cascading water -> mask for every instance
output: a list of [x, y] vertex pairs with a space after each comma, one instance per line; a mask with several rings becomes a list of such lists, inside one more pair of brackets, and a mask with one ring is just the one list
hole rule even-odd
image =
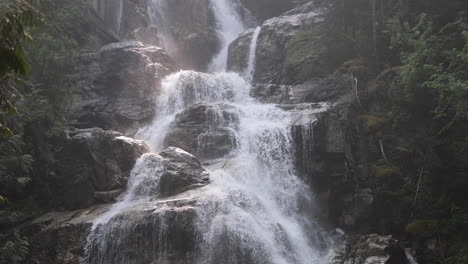
[[[292, 129], [293, 118], [292, 113], [271, 104], [263, 104], [250, 97], [250, 83], [237, 74], [222, 72], [211, 74], [188, 71], [181, 71], [165, 78], [156, 105], [156, 116], [151, 125], [141, 129], [136, 136], [148, 143], [153, 151], [159, 151], [165, 148], [164, 141], [170, 130], [177, 115], [200, 102], [212, 106], [207, 114], [212, 126], [222, 123], [234, 122], [235, 148], [227, 155], [207, 161], [205, 165], [211, 176], [211, 183], [203, 188], [185, 193], [173, 199], [173, 204], [180, 204], [182, 200], [194, 201], [175, 208], [166, 201], [160, 201], [157, 191], [160, 175], [165, 169], [165, 161], [157, 154], [146, 154], [137, 162], [129, 180], [127, 191], [111, 209], [94, 222], [82, 263], [91, 264], [189, 263], [208, 264], [270, 263], [275, 264], [320, 264], [323, 242], [320, 229], [314, 221], [314, 203], [309, 190], [295, 174]], [[220, 26], [225, 48], [213, 61], [212, 70], [224, 70], [228, 43], [243, 30], [243, 26], [226, 0], [212, 0]], [[191, 250], [196, 253], [192, 256], [179, 259], [167, 252], [173, 250], [167, 241], [171, 236], [183, 238], [177, 243], [182, 243], [188, 233], [195, 234], [196, 240]], [[254, 67], [256, 42], [261, 29], [257, 28], [252, 39], [246, 79], [251, 79]], [[229, 107], [236, 118], [224, 118], [222, 107]], [[203, 145], [203, 140], [199, 138], [199, 148], [209, 152], [209, 147]], [[168, 230], [170, 223], [175, 221], [178, 230]], [[128, 246], [138, 244], [135, 250], [129, 252]], [[184, 216], [179, 212], [188, 212], [190, 216]]]
[[245, 26], [235, 8], [233, 3], [228, 0], [210, 0], [215, 16], [218, 26], [217, 34], [221, 42], [221, 49], [217, 55], [213, 59], [211, 63], [208, 68], [210, 72], [218, 72], [226, 70], [229, 44], [241, 33], [246, 30]]
[[253, 80], [255, 71], [256, 61], [255, 62], [257, 46], [258, 38], [262, 29], [259, 25], [254, 31], [252, 37], [252, 39], [249, 52], [248, 62], [246, 70], [245, 69], [244, 75], [247, 80], [251, 82]]

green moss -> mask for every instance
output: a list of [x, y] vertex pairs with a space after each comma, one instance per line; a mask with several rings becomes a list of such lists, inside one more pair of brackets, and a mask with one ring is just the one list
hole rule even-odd
[[400, 175], [400, 170], [398, 167], [394, 166], [389, 166], [381, 165], [383, 166], [375, 165], [374, 168], [375, 173], [377, 178], [385, 178], [397, 175]]
[[468, 245], [466, 244], [462, 246], [461, 246], [456, 249], [457, 252], [455, 256], [449, 258], [447, 263], [452, 264], [464, 264], [468, 263]]
[[407, 225], [405, 229], [406, 232], [415, 235], [422, 235], [429, 234], [434, 233], [437, 227], [437, 221], [435, 220], [414, 220], [414, 221]]
[[362, 121], [364, 127], [367, 131], [372, 132], [379, 130], [388, 123], [388, 119], [383, 117], [381, 117], [374, 115], [366, 114], [368, 115], [361, 115], [357, 118]]
[[317, 40], [313, 33], [308, 31], [302, 31], [297, 33], [294, 37], [290, 39], [287, 45], [286, 58], [286, 65], [295, 65], [300, 64], [306, 60], [308, 60], [316, 58], [320, 55], [320, 51], [317, 45]]

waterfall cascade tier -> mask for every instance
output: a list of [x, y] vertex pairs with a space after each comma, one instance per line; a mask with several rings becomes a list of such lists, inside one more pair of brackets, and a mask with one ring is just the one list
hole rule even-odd
[[210, 176], [210, 184], [202, 180], [203, 184], [199, 187], [164, 199], [160, 188], [161, 180], [169, 168], [163, 155], [147, 154], [140, 159], [131, 174], [126, 194], [105, 214], [94, 223], [88, 242], [83, 263], [92, 264], [172, 263], [227, 264], [250, 263], [293, 264], [322, 264], [323, 250], [327, 243], [318, 224], [314, 220], [315, 206], [310, 190], [295, 174], [295, 160], [293, 146], [292, 127], [298, 117], [294, 113], [272, 104], [262, 104], [250, 96], [251, 81], [255, 67], [256, 42], [261, 28], [256, 28], [250, 49], [249, 64], [244, 78], [237, 74], [224, 72], [229, 44], [245, 28], [232, 3], [227, 0], [211, 0], [214, 9], [223, 48], [210, 65], [210, 70], [217, 73], [210, 74], [191, 71], [183, 71], [170, 75], [163, 80], [156, 106], [156, 116], [152, 123], [138, 132], [136, 136], [146, 141], [155, 152], [165, 149], [170, 135], [176, 127], [176, 123], [197, 127], [196, 154], [206, 153], [216, 141], [205, 140], [207, 135], [218, 135], [219, 129], [228, 130], [233, 143], [229, 145], [230, 149], [217, 156], [207, 156], [204, 165]]

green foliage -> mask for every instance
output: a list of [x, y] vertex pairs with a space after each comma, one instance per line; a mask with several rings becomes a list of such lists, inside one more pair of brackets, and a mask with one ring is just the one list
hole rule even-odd
[[13, 1], [9, 0], [0, 4], [0, 32], [1, 36], [0, 41], [0, 132], [5, 136], [10, 136], [14, 133], [8, 126], [6, 121], [7, 115], [16, 114], [17, 110], [15, 106], [17, 100], [22, 97], [16, 86], [22, 81], [19, 77], [28, 75], [29, 69], [29, 65], [26, 60], [23, 46], [23, 42], [33, 40], [27, 30], [27, 29], [36, 25], [42, 22], [42, 18], [36, 9], [31, 5], [30, 1], [24, 0]]
[[29, 244], [26, 238], [21, 235], [19, 231], [16, 229], [9, 235], [0, 235], [0, 241], [5, 241], [4, 243], [0, 248], [0, 264], [15, 264], [22, 263], [25, 259], [29, 251]]

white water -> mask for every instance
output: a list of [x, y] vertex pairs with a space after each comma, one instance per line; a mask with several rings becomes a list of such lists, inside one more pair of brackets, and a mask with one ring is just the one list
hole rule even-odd
[[247, 80], [251, 82], [253, 80], [255, 71], [256, 61], [256, 54], [258, 38], [262, 29], [259, 25], [254, 31], [253, 33], [249, 51], [249, 54], [247, 67], [244, 73], [244, 75]]
[[217, 24], [218, 29], [217, 30], [218, 37], [221, 42], [221, 49], [219, 53], [214, 57], [208, 68], [210, 72], [220, 72], [226, 70], [228, 53], [229, 44], [241, 33], [246, 30], [246, 28], [235, 8], [234, 4], [229, 0], [210, 0], [215, 16]]

